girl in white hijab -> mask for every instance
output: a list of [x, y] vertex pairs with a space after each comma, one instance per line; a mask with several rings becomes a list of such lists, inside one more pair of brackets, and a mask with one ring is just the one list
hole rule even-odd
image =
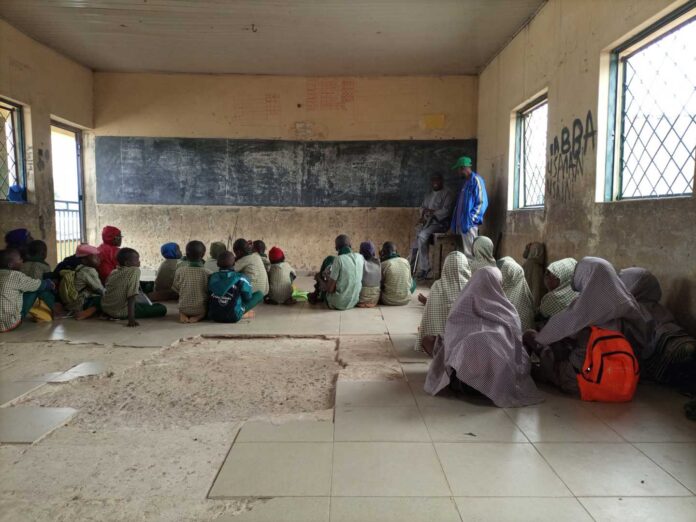
[[482, 267], [489, 266], [496, 267], [496, 262], [494, 256], [494, 245], [490, 238], [483, 236], [479, 236], [474, 239], [472, 250], [474, 258], [470, 263], [472, 274]]
[[577, 373], [583, 366], [590, 325], [621, 332], [628, 340], [638, 358], [643, 359], [650, 357], [652, 350], [652, 340], [654, 321], [644, 312], [619, 278], [613, 266], [606, 260], [594, 257], [584, 257], [575, 268], [572, 288], [580, 294], [565, 310], [551, 317], [539, 333], [531, 331], [525, 333], [525, 342], [540, 358], [540, 378], [553, 383], [570, 393], [577, 393]]
[[497, 407], [516, 407], [539, 403], [543, 400], [530, 375], [531, 362], [522, 344], [522, 333], [517, 312], [503, 292], [501, 271], [494, 267], [483, 267], [472, 275], [471, 279], [453, 305], [446, 323], [444, 334], [437, 337], [433, 349], [433, 359], [426, 378], [425, 391], [434, 396], [450, 384], [454, 378], [490, 398]]
[[471, 276], [468, 260], [462, 252], [454, 251], [447, 256], [443, 266], [441, 278], [432, 285], [429, 297], [426, 303], [416, 341], [415, 349], [423, 352], [422, 341], [423, 337], [440, 335], [444, 332], [446, 320], [453, 304], [469, 280]]
[[523, 268], [511, 257], [503, 257], [497, 262], [502, 274], [502, 283], [503, 289], [507, 297], [515, 307], [519, 315], [523, 332], [535, 327], [535, 310], [533, 302], [533, 298], [525, 277]]

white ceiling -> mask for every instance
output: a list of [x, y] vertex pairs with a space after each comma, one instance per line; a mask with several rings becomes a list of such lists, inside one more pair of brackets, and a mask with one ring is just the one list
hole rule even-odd
[[477, 73], [537, 10], [546, 0], [193, 0], [0, 0], [0, 16], [22, 32], [93, 69], [103, 71], [128, 71], [308, 75], [395, 75], [464, 74]]

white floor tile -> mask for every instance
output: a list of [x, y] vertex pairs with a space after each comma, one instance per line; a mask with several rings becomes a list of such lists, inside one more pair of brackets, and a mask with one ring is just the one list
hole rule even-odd
[[427, 496], [432, 497], [449, 497], [451, 493], [434, 449], [431, 443], [369, 443], [335, 442], [334, 448], [332, 496], [409, 497]]
[[483, 496], [518, 497], [532, 496], [561, 497], [572, 496], [568, 490], [531, 444], [525, 443], [436, 443], [435, 446], [450, 485], [455, 496]]
[[415, 405], [414, 399], [406, 380], [380, 381], [338, 381], [336, 392], [336, 407], [355, 406], [411, 406]]
[[696, 423], [688, 420], [684, 415], [681, 405], [685, 400], [677, 403], [649, 402], [618, 404], [584, 403], [585, 407], [600, 418], [624, 438], [631, 442], [696, 442]]
[[72, 408], [49, 408], [30, 406], [20, 406], [0, 408], [0, 443], [33, 443], [65, 423], [78, 412]]
[[335, 410], [335, 432], [334, 436], [336, 441], [367, 442], [430, 442], [427, 428], [416, 405], [411, 406], [369, 407], [340, 407]]
[[545, 458], [576, 496], [674, 496], [689, 495], [690, 492], [630, 444], [624, 443], [537, 443], [536, 446]]
[[545, 402], [537, 405], [521, 408], [513, 408], [506, 410], [509, 416], [532, 442], [622, 442], [622, 438], [606, 424], [587, 410], [579, 401], [574, 399], [558, 400], [551, 398]]
[[460, 518], [453, 500], [449, 498], [396, 498], [334, 497], [331, 501], [331, 522], [365, 522], [369, 521], [390, 522], [460, 522]]
[[493, 520], [500, 522], [592, 522], [592, 520], [580, 503], [574, 498], [492, 498], [458, 497], [455, 499], [462, 519], [467, 522], [488, 522]]
[[635, 446], [648, 456], [648, 457], [673, 476], [694, 493], [696, 493], [696, 443], [640, 443]]
[[247, 422], [243, 425], [235, 442], [333, 442], [333, 423], [329, 421], [322, 421], [302, 420], [300, 421], [292, 421], [275, 424], [270, 422], [260, 421], [255, 421]]
[[316, 496], [328, 496], [330, 492], [332, 443], [286, 443], [268, 442], [266, 443], [235, 443], [225, 461], [209, 494], [209, 498], [256, 497]]
[[652, 522], [656, 521], [673, 522], [693, 522], [696, 518], [696, 497], [668, 498], [653, 497], [649, 498], [604, 498], [580, 498], [579, 500], [597, 522]]
[[503, 410], [491, 405], [478, 405], [460, 401], [455, 402], [451, 401], [439, 406], [433, 407], [427, 406], [421, 408], [424, 419], [432, 440], [436, 442], [528, 442], [524, 435], [509, 418]]

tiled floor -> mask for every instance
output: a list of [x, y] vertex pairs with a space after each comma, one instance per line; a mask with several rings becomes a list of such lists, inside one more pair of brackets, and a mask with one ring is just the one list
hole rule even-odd
[[[522, 409], [498, 409], [481, 400], [466, 400], [446, 394], [434, 398], [422, 391], [429, 359], [412, 348], [422, 308], [415, 300], [408, 306], [334, 312], [304, 304], [288, 307], [259, 306], [255, 319], [236, 325], [178, 325], [174, 306], [166, 319], [141, 321], [141, 328], [128, 329], [121, 323], [63, 321], [55, 324], [27, 325], [0, 340], [6, 342], [51, 339], [106, 342], [131, 346], [162, 346], [193, 335], [273, 334], [338, 336], [344, 348], [343, 361], [348, 366], [376, 364], [397, 368], [398, 374], [382, 380], [354, 380], [338, 377], [334, 422], [302, 420], [279, 424], [256, 421], [243, 425], [222, 466], [211, 470], [210, 498], [254, 497], [264, 499], [239, 516], [224, 515], [217, 520], [248, 522], [271, 521], [468, 521], [472, 520], [533, 521], [696, 520], [696, 424], [685, 419], [682, 409], [685, 399], [671, 391], [642, 384], [633, 404], [587, 404], [545, 388], [546, 402]], [[23, 393], [30, 385], [17, 386], [16, 393]], [[14, 390], [2, 390], [3, 399]]]

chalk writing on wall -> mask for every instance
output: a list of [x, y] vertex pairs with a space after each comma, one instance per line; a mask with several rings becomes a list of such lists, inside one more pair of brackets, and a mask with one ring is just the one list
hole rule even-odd
[[576, 180], [584, 175], [589, 147], [594, 153], [595, 145], [596, 130], [593, 120], [592, 112], [588, 110], [584, 123], [580, 118], [575, 118], [570, 128], [563, 127], [560, 134], [560, 139], [557, 134], [549, 145], [549, 155], [547, 159], [547, 175], [548, 195], [552, 198], [564, 202], [570, 201], [572, 197], [572, 190]]

